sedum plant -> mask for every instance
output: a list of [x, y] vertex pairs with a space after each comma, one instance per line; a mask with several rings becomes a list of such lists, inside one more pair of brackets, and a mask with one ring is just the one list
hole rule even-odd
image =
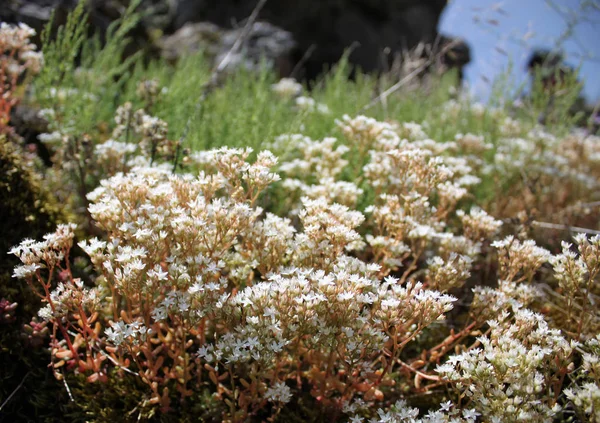
[[[90, 382], [106, 380], [108, 363], [133, 370], [152, 390], [151, 403], [159, 404], [165, 412], [170, 408], [170, 389], [178, 392], [184, 399], [198, 383], [214, 383], [215, 393], [229, 405], [229, 417], [239, 421], [257, 413], [271, 401], [274, 414], [292, 398], [291, 384], [297, 391], [305, 383], [320, 403], [339, 409], [356, 395], [372, 401], [384, 398], [381, 389], [392, 381], [388, 378], [403, 347], [451, 308], [453, 297], [425, 289], [419, 282], [401, 286], [395, 278], [378, 279], [379, 265], [362, 263], [344, 253], [360, 245], [360, 235], [353, 230], [364, 219], [361, 213], [321, 200], [305, 200], [300, 217], [304, 231], [296, 232], [287, 221], [273, 217], [258, 220], [262, 211], [254, 205], [258, 194], [279, 177], [269, 170], [276, 162], [271, 152], [260, 153], [253, 164], [246, 163], [248, 151], [221, 149], [209, 153], [208, 167], [216, 170], [201, 173], [198, 177], [174, 176], [158, 167], [133, 169], [129, 175], [117, 174], [90, 194], [90, 212], [96, 223], [107, 235], [106, 242], [95, 239], [79, 244], [89, 255], [97, 271], [96, 287], [90, 290], [71, 274], [68, 263], [73, 227], [63, 226], [43, 243], [25, 242], [11, 251], [25, 263], [15, 270], [15, 276], [27, 278], [34, 288], [41, 284], [40, 293], [47, 305], [38, 313], [55, 328], [52, 338], [54, 367], [65, 364], [87, 374]], [[267, 250], [265, 243], [288, 247], [266, 252], [272, 254], [264, 264], [255, 260]], [[54, 291], [49, 289], [56, 270], [63, 278]], [[278, 226], [287, 230], [273, 231]]]
[[[39, 243], [29, 239], [10, 251], [23, 261], [13, 275], [26, 279], [45, 304], [38, 314], [50, 327], [51, 366], [85, 376], [88, 383], [107, 383], [112, 378], [135, 378], [147, 387], [146, 406], [167, 414], [199, 393], [209, 391], [220, 404], [220, 418], [233, 421], [282, 416], [307, 394], [324, 415], [356, 421], [419, 421], [417, 413], [401, 400], [407, 392], [421, 393], [449, 386], [448, 403], [422, 421], [459, 421], [527, 419], [550, 421], [562, 412], [566, 397], [587, 416], [589, 383], [578, 385], [575, 366], [579, 341], [592, 335], [597, 317], [585, 300], [597, 278], [598, 238], [577, 237], [580, 258], [569, 252], [554, 256], [531, 240], [510, 236], [497, 240], [502, 223], [474, 205], [467, 211], [460, 208], [478, 178], [466, 158], [452, 155], [455, 143], [436, 143], [415, 123], [390, 124], [363, 117], [345, 117], [338, 123], [349, 146], [340, 149], [331, 138], [320, 142], [301, 136], [280, 137], [274, 145], [288, 158], [280, 163], [274, 154], [264, 150], [251, 159], [252, 150], [226, 148], [194, 153], [186, 159], [195, 173], [173, 174], [171, 164], [161, 161], [161, 137], [154, 145], [151, 118], [127, 105], [119, 109], [114, 137], [140, 134], [142, 148], [115, 155], [124, 166], [87, 195], [90, 217], [103, 236], [79, 242], [94, 267], [86, 283], [74, 275], [70, 263], [74, 225], [63, 225]], [[561, 290], [573, 285], [570, 318], [580, 332], [568, 332], [569, 323], [552, 328], [554, 321], [532, 311], [542, 294], [536, 283], [546, 262], [551, 262]], [[447, 291], [459, 292], [485, 254], [490, 254], [497, 249], [497, 288], [477, 287], [463, 327], [449, 330], [441, 325], [457, 299]], [[362, 170], [364, 177], [350, 198], [335, 194], [350, 160], [344, 159], [360, 145], [368, 154]], [[293, 193], [280, 216], [263, 209], [265, 198], [276, 185]], [[356, 208], [362, 192], [370, 192], [372, 203], [363, 213]], [[106, 141], [105, 153], [119, 150], [119, 141]]]
[[[30, 101], [41, 106], [50, 128], [40, 138], [51, 150], [52, 164], [44, 182], [78, 213], [77, 224], [60, 225], [40, 241], [27, 239], [9, 251], [23, 262], [13, 271], [41, 301], [38, 318], [25, 327], [29, 345], [47, 344], [53, 371], [73, 401], [70, 407], [97, 421], [126, 417], [140, 420], [287, 421], [291, 419], [384, 422], [462, 422], [598, 420], [598, 291], [600, 236], [591, 236], [598, 227], [599, 137], [580, 130], [565, 131], [559, 102], [544, 127], [533, 114], [518, 108], [483, 106], [449, 88], [446, 80], [431, 81], [427, 95], [417, 96], [414, 85], [382, 99], [374, 95], [394, 83], [391, 74], [378, 79], [357, 73], [355, 82], [347, 79], [349, 70], [343, 62], [308, 89], [290, 78], [279, 81], [267, 70], [232, 75], [198, 104], [202, 84], [212, 76], [201, 54], [184, 59], [172, 70], [159, 62], [143, 66], [136, 57], [120, 62], [129, 29], [136, 20], [135, 1], [119, 25], [112, 27], [105, 47], [85, 40], [81, 5], [53, 43], [46, 32], [44, 54], [50, 64], [35, 82]], [[2, 320], [10, 321], [20, 304], [2, 301]], [[84, 398], [102, 391], [98, 408]], [[573, 244], [563, 243], [566, 231], [578, 232]], [[83, 68], [76, 69], [72, 58], [81, 53]], [[536, 111], [544, 105], [535, 97]]]
[[25, 24], [13, 25], [1, 22], [0, 27], [0, 134], [8, 134], [10, 129], [9, 123], [11, 116], [11, 112], [21, 99], [23, 95], [22, 88], [27, 85], [24, 79], [40, 72], [43, 64], [43, 52], [36, 51], [36, 47], [29, 39], [35, 35], [34, 30]]

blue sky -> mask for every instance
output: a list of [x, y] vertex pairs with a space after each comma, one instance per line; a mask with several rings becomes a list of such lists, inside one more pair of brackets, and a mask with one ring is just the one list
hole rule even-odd
[[[575, 67], [581, 66], [580, 80], [585, 81], [584, 93], [588, 101], [596, 102], [600, 100], [600, 6], [586, 9], [585, 15], [580, 12], [585, 0], [449, 0], [448, 5], [442, 16], [440, 24], [440, 33], [461, 37], [470, 44], [472, 58], [471, 63], [466, 69], [466, 80], [477, 97], [486, 99], [490, 92], [490, 85], [485, 79], [492, 80], [506, 70], [511, 61], [513, 65], [512, 78], [516, 85], [525, 81], [527, 77], [525, 70], [527, 59], [534, 48], [552, 48], [560, 44], [569, 64]], [[568, 27], [567, 21], [576, 16], [578, 24], [574, 26], [572, 34], [561, 44], [559, 39]], [[558, 12], [552, 5], [559, 7]]]

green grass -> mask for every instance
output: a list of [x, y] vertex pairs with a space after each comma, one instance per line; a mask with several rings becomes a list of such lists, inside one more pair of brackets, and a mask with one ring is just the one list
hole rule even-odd
[[[363, 114], [379, 120], [420, 123], [430, 138], [439, 142], [452, 141], [457, 133], [471, 133], [484, 136], [486, 141], [495, 145], [500, 135], [499, 122], [507, 115], [520, 121], [523, 135], [537, 124], [539, 116], [545, 112], [550, 117], [547, 122], [547, 129], [555, 133], [568, 131], [579, 117], [570, 113], [581, 89], [575, 75], [565, 82], [565, 91], [558, 96], [546, 92], [537, 79], [533, 86], [533, 95], [523, 98], [523, 87], [517, 87], [506, 77], [496, 81], [493, 95], [488, 105], [500, 110], [499, 117], [487, 112], [481, 118], [470, 112], [469, 100], [455, 89], [456, 74], [450, 73], [432, 80], [425, 88], [401, 88], [369, 108], [375, 98], [398, 81], [399, 76], [366, 74], [349, 66], [345, 58], [304, 89], [304, 94], [327, 106], [330, 114], [297, 110], [293, 100], [279, 99], [270, 86], [278, 80], [277, 74], [265, 68], [257, 72], [240, 69], [222, 77], [221, 82], [199, 105], [198, 100], [206, 83], [211, 79], [211, 61], [200, 52], [188, 55], [173, 66], [160, 59], [146, 60], [141, 53], [122, 59], [129, 41], [128, 33], [140, 17], [133, 2], [127, 13], [109, 29], [105, 44], [100, 44], [97, 38], [86, 39], [85, 13], [82, 7], [77, 8], [51, 41], [50, 30], [45, 30], [43, 49], [46, 61], [45, 69], [34, 82], [33, 101], [41, 108], [53, 108], [57, 114], [57, 120], [51, 130], [59, 129], [77, 137], [88, 133], [93, 143], [100, 143], [109, 138], [114, 124], [113, 117], [118, 106], [128, 101], [132, 102], [135, 110], [145, 106], [135, 91], [141, 81], [155, 79], [164, 90], [149, 112], [168, 122], [170, 139], [179, 140], [188, 124], [190, 129], [183, 141], [183, 147], [195, 151], [222, 147], [251, 147], [256, 151], [269, 147], [280, 134], [302, 133], [316, 140], [331, 135], [345, 142], [334, 122], [346, 114], [353, 116]], [[351, 163], [343, 175], [344, 180], [355, 181], [362, 176], [362, 165], [366, 159], [353, 149], [347, 156]], [[461, 107], [456, 116], [449, 119], [443, 115], [449, 100], [457, 97], [468, 107]], [[491, 179], [477, 188], [477, 197], [483, 199], [496, 189]], [[525, 106], [517, 109], [512, 106], [514, 98], [525, 99]], [[63, 99], [50, 95], [54, 91], [66, 93]]]

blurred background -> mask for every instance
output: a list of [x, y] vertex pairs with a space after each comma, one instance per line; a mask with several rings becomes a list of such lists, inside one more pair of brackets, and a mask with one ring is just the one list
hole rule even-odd
[[[526, 96], [529, 81], [528, 64], [535, 52], [539, 52], [537, 63], [547, 63], [553, 69], [559, 67], [567, 72], [579, 69], [578, 79], [584, 84], [583, 94], [589, 106], [600, 99], [600, 0], [268, 0], [263, 4], [263, 0], [136, 0], [137, 6], [145, 15], [140, 25], [131, 32], [135, 42], [131, 49], [143, 49], [151, 56], [161, 56], [174, 61], [191, 51], [202, 50], [216, 62], [228, 53], [252, 12], [260, 5], [256, 22], [240, 51], [231, 61], [232, 65], [254, 66], [265, 56], [282, 76], [292, 76], [298, 79], [313, 80], [338, 61], [347, 49], [351, 49], [349, 59], [352, 64], [367, 72], [388, 72], [400, 63], [412, 62], [414, 67], [432, 68], [429, 59], [433, 57], [441, 69], [458, 69], [458, 75], [476, 98], [485, 101], [490, 97], [493, 82], [502, 77], [510, 81], [502, 88]], [[39, 31], [55, 12], [55, 24], [63, 22], [66, 15], [79, 1], [75, 0], [1, 0], [0, 19], [9, 22], [24, 22]], [[135, 0], [86, 0], [92, 26], [102, 33]]]

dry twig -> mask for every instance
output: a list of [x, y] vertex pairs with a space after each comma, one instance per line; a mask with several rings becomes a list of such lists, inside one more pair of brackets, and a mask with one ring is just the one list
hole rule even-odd
[[593, 235], [600, 235], [600, 231], [591, 229], [572, 226], [565, 225], [561, 224], [557, 224], [546, 222], [532, 221], [532, 225], [539, 227], [548, 229], [563, 230], [588, 234]]
[[247, 20], [242, 31], [231, 48], [213, 71], [208, 82], [204, 84], [195, 106], [193, 113], [189, 116], [181, 136], [178, 141], [173, 168], [173, 174], [176, 170], [178, 165], [178, 159], [181, 151], [181, 147], [188, 135], [191, 125], [192, 119], [198, 115], [205, 100], [210, 93], [217, 87], [222, 74], [231, 60], [231, 56], [237, 52], [249, 36], [251, 29], [261, 10], [268, 0], [260, 0]]
[[23, 378], [19, 384], [13, 391], [5, 400], [0, 406], [0, 411], [2, 411], [2, 410], [11, 399], [22, 386], [24, 383], [26, 379], [30, 374], [32, 372], [28, 372]]
[[361, 109], [361, 113], [371, 108], [380, 102], [385, 102], [388, 96], [399, 90], [402, 87], [412, 80], [444, 54], [455, 45], [455, 42], [451, 42], [442, 49], [436, 54], [432, 54], [426, 61], [395, 84], [379, 95], [368, 104]]

